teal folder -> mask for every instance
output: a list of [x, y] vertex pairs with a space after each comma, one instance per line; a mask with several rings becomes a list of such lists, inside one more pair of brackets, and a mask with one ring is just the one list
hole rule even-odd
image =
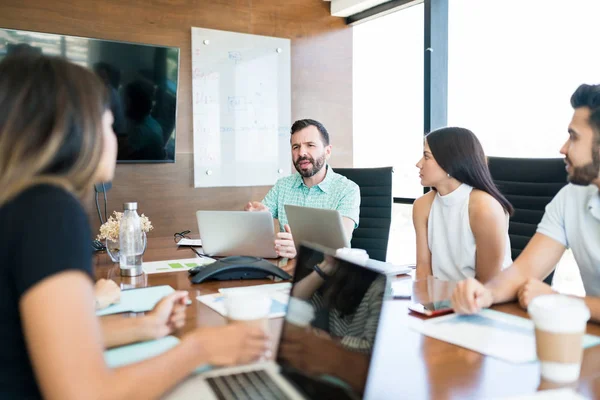
[[121, 297], [120, 302], [103, 309], [96, 312], [97, 316], [101, 316], [126, 312], [143, 312], [152, 310], [157, 303], [165, 296], [175, 291], [171, 286], [163, 285], [144, 288], [125, 290], [121, 292]]
[[[111, 349], [105, 351], [104, 354], [105, 361], [110, 368], [118, 368], [130, 364], [146, 360], [159, 355], [178, 345], [180, 340], [173, 336], [167, 336], [160, 339], [132, 344]], [[194, 373], [201, 373], [209, 370], [213, 367], [209, 365], [203, 365], [196, 369]]]

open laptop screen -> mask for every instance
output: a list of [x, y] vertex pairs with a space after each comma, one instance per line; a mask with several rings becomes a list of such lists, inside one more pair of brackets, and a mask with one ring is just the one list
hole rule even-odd
[[297, 259], [294, 280], [288, 309], [281, 336], [277, 359], [278, 364], [282, 367], [282, 374], [309, 398], [361, 398], [365, 387], [382, 308], [386, 283], [385, 275], [334, 257], [312, 247], [301, 246]]

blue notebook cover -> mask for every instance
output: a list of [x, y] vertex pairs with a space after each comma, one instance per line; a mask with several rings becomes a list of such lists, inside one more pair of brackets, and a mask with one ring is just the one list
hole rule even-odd
[[[173, 336], [167, 336], [160, 339], [132, 344], [111, 349], [105, 351], [104, 354], [105, 361], [110, 368], [116, 368], [145, 360], [159, 355], [169, 350], [177, 345], [181, 341]], [[203, 365], [196, 369], [194, 373], [199, 373], [207, 371], [211, 369], [211, 365]]]
[[97, 316], [101, 316], [125, 312], [143, 312], [152, 310], [157, 303], [165, 296], [175, 291], [171, 286], [163, 285], [144, 288], [125, 290], [121, 292], [121, 297], [120, 302], [103, 309], [96, 312]]
[[160, 354], [176, 346], [179, 342], [178, 338], [171, 336], [167, 336], [160, 339], [123, 346], [107, 350], [104, 353], [105, 360], [108, 366], [112, 368], [115, 368], [142, 361]]

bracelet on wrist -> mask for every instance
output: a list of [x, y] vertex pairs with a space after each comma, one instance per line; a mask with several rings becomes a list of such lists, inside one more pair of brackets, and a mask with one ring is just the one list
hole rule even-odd
[[314, 271], [324, 280], [328, 280], [328, 279], [330, 276], [325, 273], [318, 265], [319, 264], [315, 264], [313, 267]]

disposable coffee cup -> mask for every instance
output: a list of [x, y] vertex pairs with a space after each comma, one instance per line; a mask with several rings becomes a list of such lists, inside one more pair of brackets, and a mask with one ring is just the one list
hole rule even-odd
[[558, 383], [567, 383], [576, 381], [579, 377], [583, 353], [583, 339], [586, 329], [586, 324], [590, 317], [590, 312], [583, 300], [572, 297], [556, 294], [538, 296], [532, 300], [528, 307], [528, 312], [535, 325], [536, 351], [541, 364], [541, 377], [547, 380]]
[[289, 300], [287, 313], [285, 318], [287, 322], [300, 327], [308, 327], [312, 321], [315, 317], [315, 313], [312, 305], [308, 302], [298, 298], [294, 297], [290, 297]]
[[267, 331], [268, 327], [268, 318], [270, 311], [272, 299], [267, 294], [255, 291], [244, 291], [228, 292], [224, 293], [224, 301], [226, 316], [229, 322], [257, 323]]

